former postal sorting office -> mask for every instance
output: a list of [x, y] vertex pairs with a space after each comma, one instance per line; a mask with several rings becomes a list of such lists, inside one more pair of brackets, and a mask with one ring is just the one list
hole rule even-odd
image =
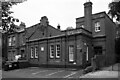
[[[91, 63], [91, 58], [92, 58], [96, 55], [101, 55], [105, 58], [103, 58], [99, 61], [102, 62], [104, 64], [110, 64], [114, 62], [115, 56], [115, 52], [114, 48], [115, 44], [115, 25], [105, 12], [95, 13], [97, 14], [92, 14], [92, 2], [87, 2], [85, 3], [84, 4], [84, 16], [82, 17], [76, 18], [76, 28], [72, 29], [60, 30], [60, 25], [57, 26], [57, 28], [55, 28], [49, 24], [48, 18], [45, 16], [41, 17], [40, 22], [41, 23], [39, 23], [27, 28], [24, 30], [20, 32], [9, 34], [8, 41], [8, 47], [7, 51], [9, 55], [13, 56], [17, 54], [23, 55], [22, 56], [20, 56], [26, 59], [27, 59], [32, 66], [36, 65], [41, 66], [58, 66], [68, 67], [72, 66], [77, 67], [84, 66]], [[14, 45], [11, 45], [11, 41], [13, 40]], [[14, 39], [11, 39], [11, 35], [12, 37]], [[16, 47], [13, 47], [17, 45], [17, 49]]]

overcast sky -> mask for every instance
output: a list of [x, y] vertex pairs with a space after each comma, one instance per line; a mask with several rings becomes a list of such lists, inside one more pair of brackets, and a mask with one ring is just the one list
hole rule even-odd
[[[76, 18], [84, 16], [84, 8], [83, 4], [87, 1], [90, 1], [88, 0], [27, 0], [26, 2], [16, 5], [18, 6], [13, 6], [12, 11], [13, 9], [14, 13], [13, 15], [16, 19], [17, 18], [21, 21], [25, 22], [26, 26], [29, 27], [35, 24], [39, 23], [41, 17], [43, 16], [47, 16], [49, 21], [49, 24], [55, 27], [57, 27], [58, 24], [60, 24], [62, 30], [66, 29], [67, 27], [71, 27], [71, 26], [75, 28], [76, 26], [75, 20]], [[108, 12], [109, 8], [108, 9], [108, 4], [112, 1], [114, 0], [90, 0], [93, 4], [93, 13], [97, 13], [99, 12], [106, 11], [106, 13]]]

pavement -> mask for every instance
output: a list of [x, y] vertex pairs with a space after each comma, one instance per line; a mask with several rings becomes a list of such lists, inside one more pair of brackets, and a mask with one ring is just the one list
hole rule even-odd
[[2, 77], [5, 78], [78, 78], [82, 75], [82, 71], [84, 70], [67, 69], [63, 68], [65, 69], [61, 68], [41, 68], [35, 67], [31, 67], [29, 68], [19, 69], [7, 71], [2, 71]]
[[86, 74], [81, 76], [80, 78], [120, 78], [120, 63], [117, 63], [117, 64], [107, 67], [105, 67], [98, 71], [92, 72]]
[[99, 71], [95, 72], [92, 72], [80, 77], [81, 78], [118, 78], [119, 74], [118, 76], [118, 71]]

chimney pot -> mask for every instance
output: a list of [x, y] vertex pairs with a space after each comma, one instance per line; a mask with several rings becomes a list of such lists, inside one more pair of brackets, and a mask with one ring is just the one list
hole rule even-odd
[[60, 29], [60, 25], [58, 23], [57, 29], [61, 30]]

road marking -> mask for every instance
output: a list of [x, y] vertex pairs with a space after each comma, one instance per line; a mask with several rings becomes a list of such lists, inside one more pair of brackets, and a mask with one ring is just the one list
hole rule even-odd
[[33, 73], [31, 74], [35, 75], [39, 73], [48, 71], [49, 70], [45, 70], [41, 71]]
[[54, 72], [47, 75], [45, 76], [50, 76], [57, 73], [65, 71], [63, 70], [55, 72]]
[[78, 72], [70, 72], [72, 73], [62, 78], [67, 78], [77, 73]]

